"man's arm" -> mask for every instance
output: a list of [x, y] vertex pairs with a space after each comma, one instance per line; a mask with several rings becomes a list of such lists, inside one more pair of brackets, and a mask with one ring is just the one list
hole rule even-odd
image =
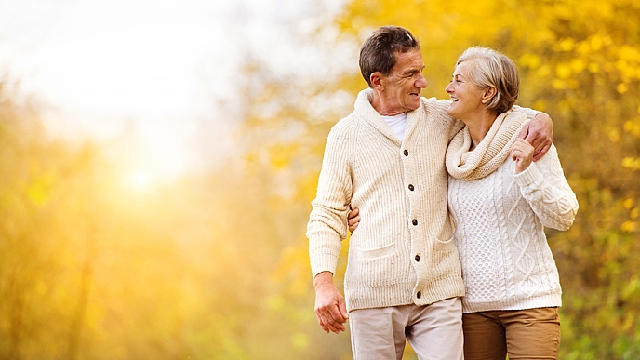
[[334, 128], [329, 134], [318, 185], [316, 197], [312, 203], [313, 207], [307, 229], [311, 266], [314, 276], [313, 283], [316, 295], [314, 309], [319, 325], [327, 332], [331, 331], [337, 334], [345, 330], [344, 324], [348, 318], [344, 298], [333, 283], [333, 275], [336, 269], [342, 241], [347, 235], [346, 219], [352, 194], [352, 186], [348, 158], [349, 140], [347, 132]]
[[314, 277], [313, 284], [316, 294], [314, 309], [319, 324], [327, 333], [330, 331], [338, 334], [346, 329], [343, 324], [347, 321], [348, 316], [344, 299], [333, 282], [333, 274], [329, 272], [321, 272]]

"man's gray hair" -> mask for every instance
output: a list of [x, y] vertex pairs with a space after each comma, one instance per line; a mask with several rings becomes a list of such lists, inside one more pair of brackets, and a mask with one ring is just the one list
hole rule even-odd
[[374, 32], [365, 42], [361, 47], [359, 63], [361, 72], [369, 87], [371, 87], [370, 76], [372, 73], [379, 72], [384, 75], [389, 75], [395, 64], [395, 52], [398, 51], [404, 53], [410, 50], [420, 50], [419, 41], [407, 30], [401, 27], [395, 26], [383, 26]]

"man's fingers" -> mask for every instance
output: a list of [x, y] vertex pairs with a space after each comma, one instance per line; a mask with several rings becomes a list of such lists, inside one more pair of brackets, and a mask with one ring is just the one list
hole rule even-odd
[[538, 161], [546, 152], [548, 152], [551, 146], [551, 143], [546, 143], [548, 144], [544, 144], [542, 147], [538, 148], [536, 147], [533, 158], [534, 161]]
[[337, 334], [341, 332], [346, 330], [343, 324], [346, 320], [346, 319], [341, 312], [337, 304], [333, 304], [333, 305], [320, 308], [316, 310], [316, 315], [319, 323], [322, 328], [327, 332], [331, 331]]
[[334, 320], [330, 315], [319, 311], [316, 314], [320, 325], [324, 331], [328, 333], [329, 331], [333, 332], [337, 334], [345, 330], [344, 327], [340, 328], [342, 326]]
[[316, 311], [316, 314], [317, 320], [319, 324], [324, 331], [328, 333], [329, 331], [328, 327], [326, 325], [326, 321], [322, 314], [318, 311]]
[[335, 321], [335, 323], [343, 324], [342, 323], [346, 322], [346, 319], [341, 312], [339, 307], [337, 303], [332, 306], [330, 306], [328, 310], [330, 319]]
[[340, 301], [342, 302], [339, 302], [339, 310], [341, 314], [343, 319], [347, 320], [349, 317], [348, 313], [346, 309], [346, 305], [344, 301]]
[[325, 328], [329, 331], [333, 332], [337, 334], [345, 330], [344, 326], [340, 323], [334, 319], [330, 317], [325, 317], [325, 322], [323, 328]]
[[526, 128], [522, 129], [518, 136], [518, 139], [526, 139], [528, 135], [528, 127], [524, 127]]

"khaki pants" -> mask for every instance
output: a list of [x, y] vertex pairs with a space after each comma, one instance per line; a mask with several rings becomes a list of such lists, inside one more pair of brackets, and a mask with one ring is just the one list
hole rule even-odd
[[436, 302], [428, 306], [407, 305], [391, 307], [355, 310], [350, 313], [349, 323], [351, 328], [352, 344], [354, 360], [385, 360], [402, 359], [407, 339], [420, 360], [454, 360], [463, 359], [462, 350], [461, 303], [459, 297]]
[[558, 308], [540, 308], [517, 311], [494, 311], [475, 313], [463, 313], [464, 351], [465, 360], [505, 360], [507, 352], [510, 360], [539, 359], [557, 359], [560, 341], [560, 325], [558, 313]]

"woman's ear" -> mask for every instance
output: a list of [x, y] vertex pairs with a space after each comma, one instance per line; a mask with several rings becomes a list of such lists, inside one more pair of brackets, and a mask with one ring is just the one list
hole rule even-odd
[[497, 95], [497, 89], [494, 87], [487, 87], [484, 91], [482, 99], [482, 103], [487, 103], [491, 101], [493, 97]]

